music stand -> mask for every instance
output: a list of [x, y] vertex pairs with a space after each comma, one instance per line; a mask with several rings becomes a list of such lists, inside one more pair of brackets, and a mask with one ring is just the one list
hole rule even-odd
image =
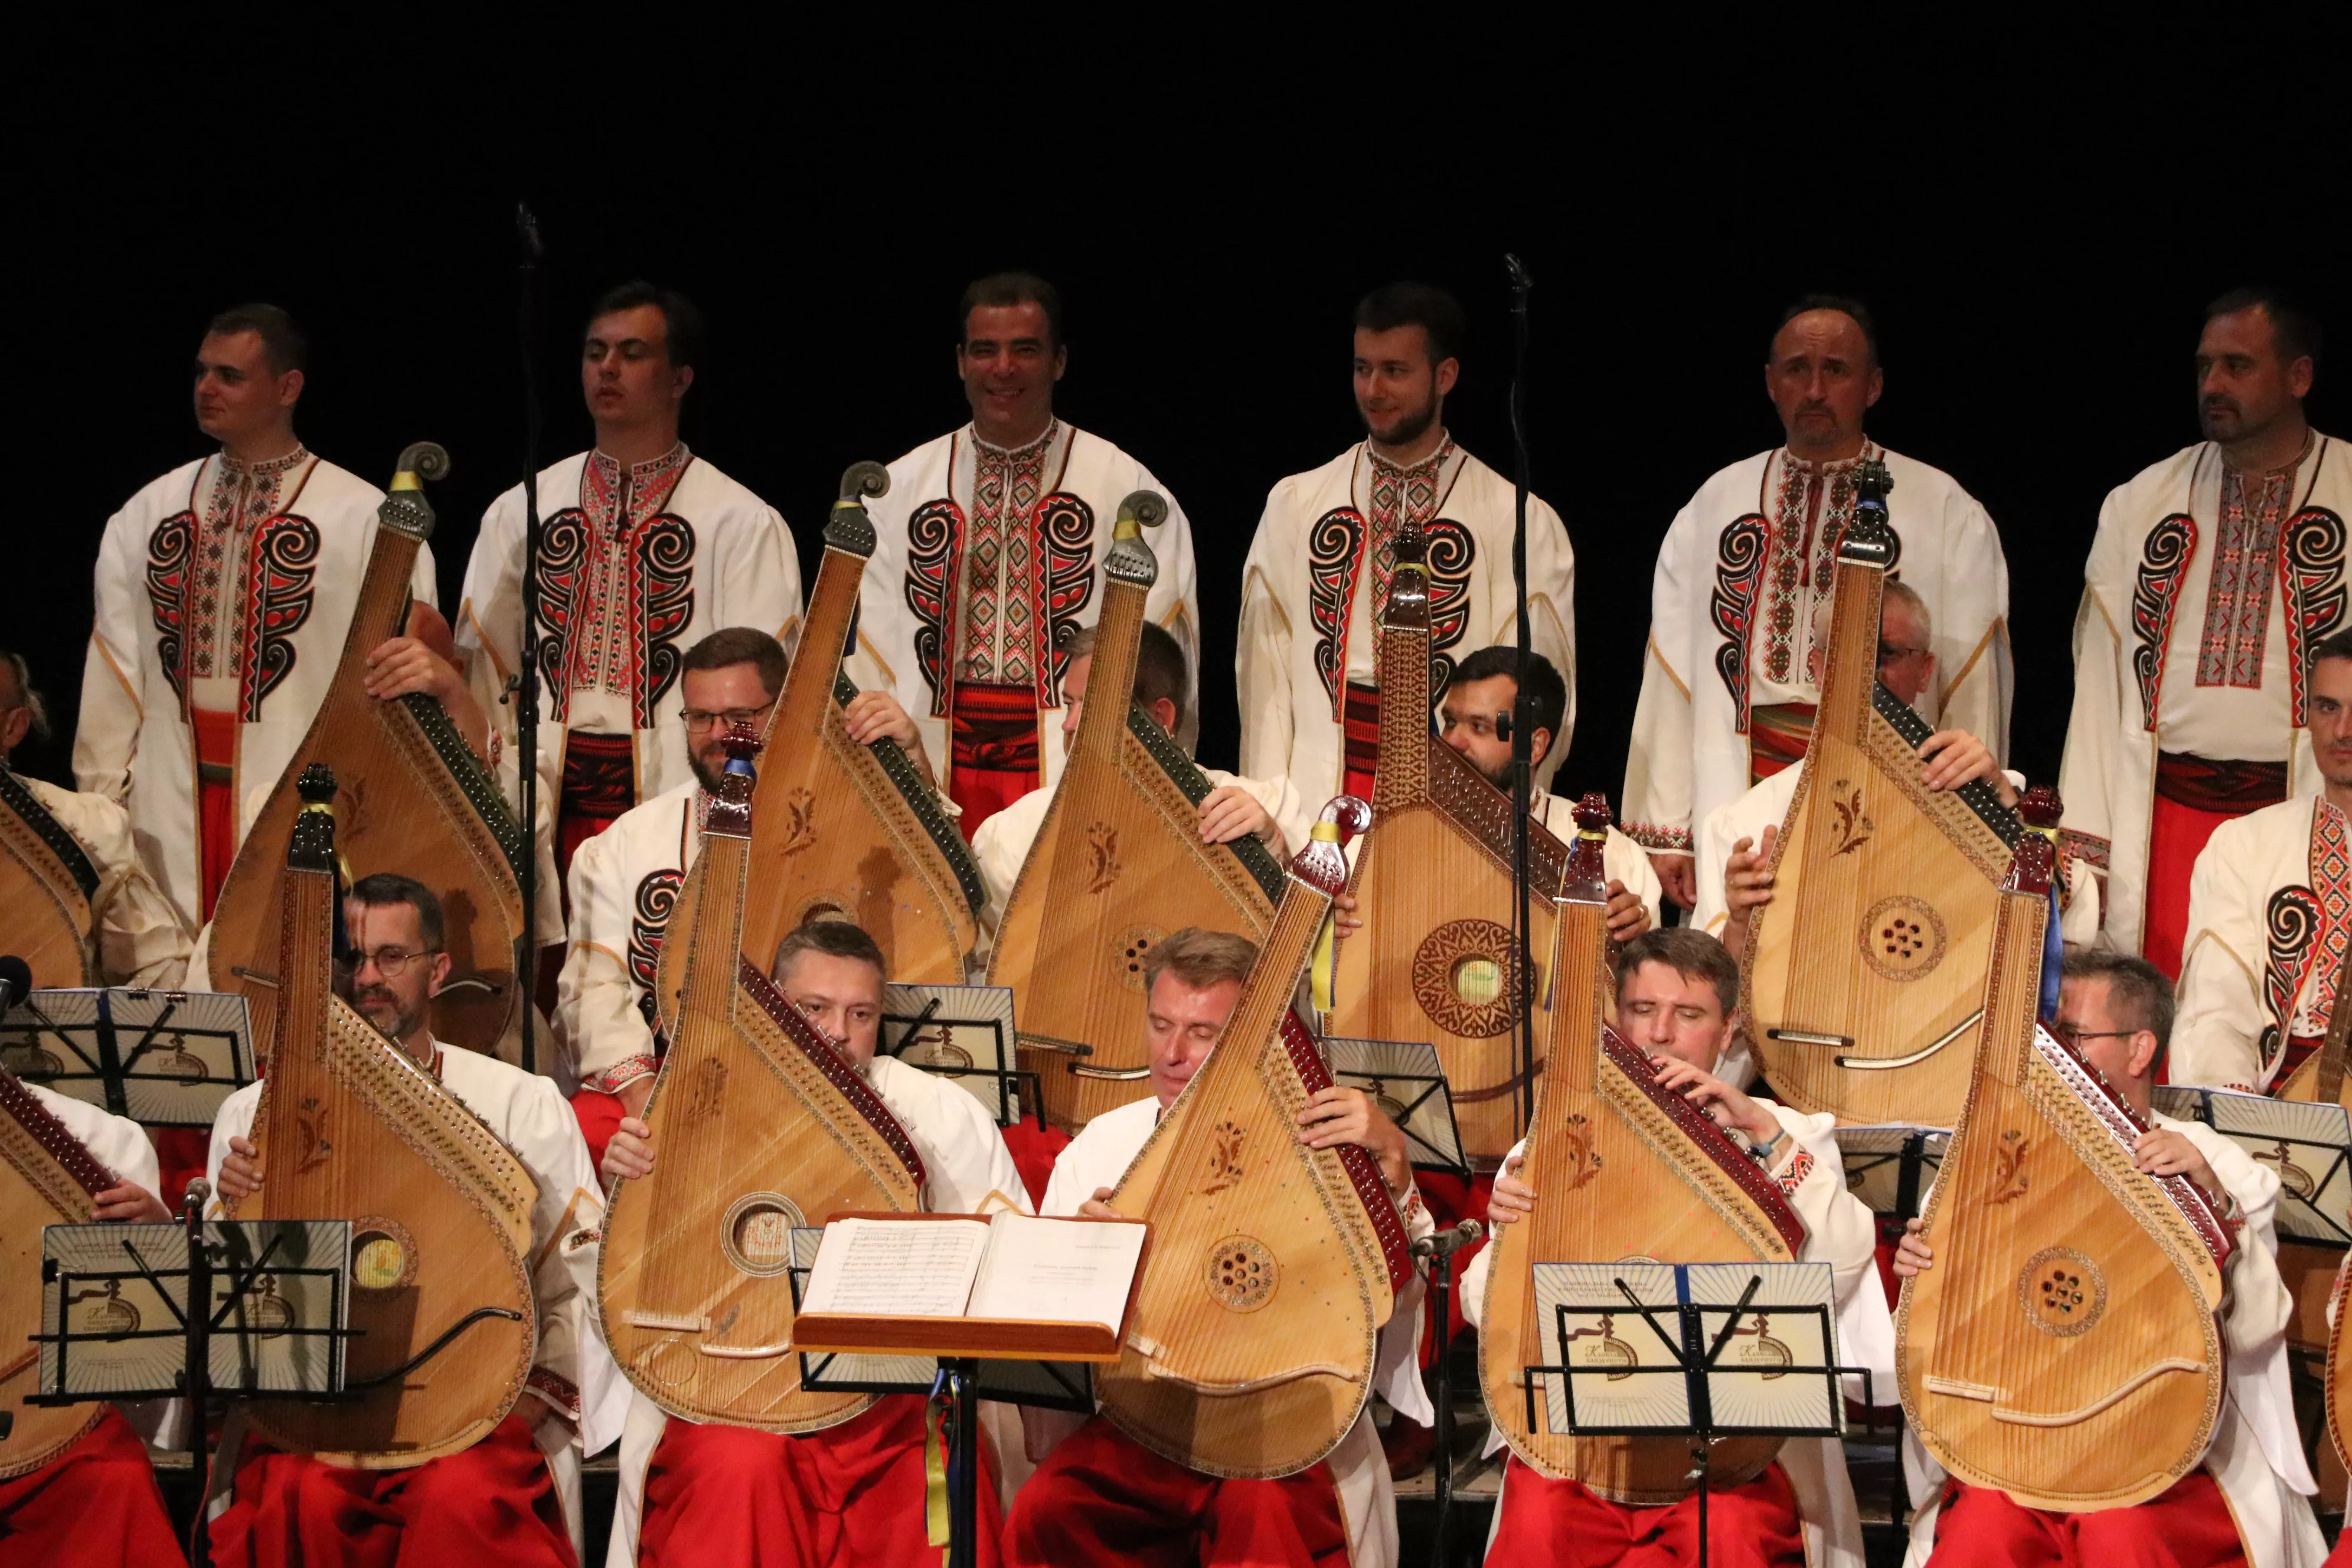
[[1451, 1173], [1467, 1181], [1472, 1173], [1468, 1158], [1463, 1152], [1449, 1089], [1435, 1047], [1426, 1042], [1327, 1037], [1322, 1042], [1327, 1062], [1335, 1082], [1362, 1089], [1404, 1134], [1414, 1168]]
[[1840, 1438], [1845, 1434], [1842, 1381], [1859, 1375], [1868, 1400], [1869, 1370], [1839, 1364], [1835, 1350], [1833, 1278], [1828, 1264], [1656, 1264], [1626, 1260], [1615, 1263], [1538, 1263], [1532, 1269], [1538, 1308], [1554, 1321], [1558, 1362], [1524, 1368], [1528, 1429], [1567, 1435], [1688, 1437], [1698, 1505], [1699, 1563], [1707, 1562], [1707, 1456], [1714, 1442], [1727, 1436]]
[[888, 984], [885, 988], [879, 1050], [916, 1068], [953, 1081], [979, 1100], [999, 1128], [1015, 1126], [1022, 1119], [1025, 1079], [1027, 1103], [1039, 1104], [1035, 1072], [1018, 1069], [1014, 1050], [1013, 994], [1010, 987], [905, 984]]
[[32, 991], [0, 1020], [0, 1062], [25, 1080], [150, 1126], [211, 1128], [222, 1101], [255, 1079], [251, 1026], [246, 997], [220, 993], [77, 988]]
[[2352, 1247], [2352, 1231], [2345, 1221], [2352, 1205], [2352, 1112], [2336, 1103], [2290, 1101], [2225, 1089], [2182, 1086], [2158, 1086], [2152, 1092], [2153, 1109], [2174, 1119], [2200, 1121], [2240, 1145], [2255, 1161], [2281, 1177], [2281, 1193], [2275, 1216], [2278, 1237], [2337, 1250]]

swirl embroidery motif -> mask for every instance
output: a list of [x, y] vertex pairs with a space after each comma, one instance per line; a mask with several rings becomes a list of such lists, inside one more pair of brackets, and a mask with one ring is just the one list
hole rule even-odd
[[914, 643], [918, 667], [931, 693], [931, 716], [946, 717], [951, 706], [953, 678], [949, 654], [957, 636], [952, 590], [960, 559], [964, 531], [963, 510], [951, 500], [940, 498], [915, 509], [908, 520], [908, 563], [903, 584], [903, 598], [918, 622]]
[[1039, 549], [1036, 552], [1036, 614], [1031, 618], [1038, 656], [1034, 661], [1036, 700], [1041, 709], [1060, 708], [1061, 679], [1069, 659], [1068, 647], [1080, 629], [1080, 617], [1092, 600], [1096, 574], [1094, 565], [1096, 522], [1092, 508], [1077, 495], [1056, 491], [1040, 502], [1034, 515]]
[[247, 723], [259, 721], [263, 703], [294, 669], [298, 658], [292, 637], [310, 619], [314, 605], [314, 577], [320, 552], [320, 532], [310, 521], [289, 513], [269, 519], [256, 533], [247, 575], [240, 671], [240, 718]]
[[542, 673], [542, 690], [550, 719], [559, 724], [566, 722], [572, 674], [581, 632], [580, 609], [584, 594], [589, 546], [585, 515], [580, 508], [567, 508], [544, 520], [537, 569], [540, 581], [537, 611], [539, 637], [538, 667]]
[[2306, 981], [2311, 982], [2310, 1016], [2318, 1021], [2332, 1018], [2337, 993], [2337, 981], [2348, 949], [2352, 949], [2352, 841], [2344, 815], [2324, 803], [2315, 803], [2307, 858], [2309, 886], [2290, 885], [2274, 891], [2265, 910], [2266, 959], [2263, 994], [2268, 1020], [2258, 1041], [2259, 1081], [2267, 1081], [2284, 1054]]
[[635, 893], [625, 963], [631, 979], [639, 988], [638, 1005], [649, 1029], [654, 1031], [658, 1049], [661, 1042], [657, 999], [656, 992], [659, 960], [667, 923], [672, 916], [684, 876], [682, 869], [668, 868], [655, 870], [641, 879]]
[[1475, 540], [1465, 526], [1450, 519], [1437, 518], [1424, 526], [1431, 638], [1429, 692], [1442, 692], [1450, 682], [1455, 661], [1445, 651], [1461, 643], [1468, 628], [1470, 576], [1476, 554]]
[[157, 662], [182, 704], [185, 703], [184, 665], [189, 573], [194, 552], [195, 519], [193, 510], [184, 510], [162, 520], [151, 533], [145, 573], [152, 622], [157, 634]]
[[1366, 527], [1362, 514], [1349, 506], [1327, 511], [1309, 530], [1309, 619], [1317, 633], [1313, 655], [1316, 670], [1330, 700], [1335, 721], [1344, 719], [1342, 690], [1346, 670], [1350, 605], [1361, 563]]
[[2346, 531], [2343, 520], [2330, 509], [2308, 506], [2290, 518], [2281, 531], [2279, 566], [2284, 604], [2294, 725], [2307, 725], [2308, 686], [2313, 653], [2319, 643], [2345, 624], [2347, 594], [2344, 581]]
[[1710, 620], [1724, 639], [1714, 655], [1717, 671], [1732, 700], [1737, 733], [1747, 734], [1749, 727], [1749, 647], [1754, 630], [1753, 612], [1765, 562], [1768, 530], [1761, 513], [1748, 513], [1727, 526], [1719, 540], [1715, 587], [1710, 596]]
[[2137, 569], [2131, 615], [2135, 644], [2131, 662], [2142, 700], [2144, 729], [2155, 731], [2165, 663], [2179, 595], [2198, 541], [2195, 521], [2183, 512], [2163, 518], [2150, 531], [2143, 546], [2141, 562]]
[[636, 729], [653, 729], [655, 709], [678, 678], [683, 658], [678, 643], [693, 616], [695, 595], [692, 585], [696, 540], [692, 526], [682, 517], [665, 512], [649, 519], [638, 531], [632, 551], [630, 630], [635, 638], [630, 649], [630, 689]]

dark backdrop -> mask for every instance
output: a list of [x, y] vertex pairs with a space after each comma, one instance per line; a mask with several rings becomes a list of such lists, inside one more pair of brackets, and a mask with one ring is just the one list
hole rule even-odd
[[[1238, 742], [1231, 664], [1241, 563], [1268, 485], [1328, 458], [1358, 435], [1349, 389], [1349, 310], [1361, 290], [1402, 275], [1444, 282], [1465, 299], [1473, 330], [1449, 423], [1466, 447], [1507, 473], [1510, 335], [1501, 252], [1517, 247], [1538, 276], [1530, 417], [1536, 488], [1565, 516], [1578, 556], [1579, 722], [1561, 788], [1621, 790], [1657, 543], [1675, 511], [1709, 472], [1780, 439], [1759, 371], [1777, 309], [1812, 289], [1857, 293], [1879, 313], [1888, 378], [1872, 435], [1958, 476], [1998, 521], [2010, 564], [2018, 686], [2012, 759], [2038, 780], [2055, 777], [2071, 693], [2069, 633], [2100, 498], [2131, 473], [2196, 438], [2189, 361], [2205, 299], [2250, 279], [2288, 282], [2352, 331], [2342, 248], [2318, 230], [2331, 204], [2284, 166], [2275, 190], [2126, 134], [2024, 153], [1969, 149], [1800, 180], [1767, 148], [1528, 154], [1523, 165], [1366, 170], [1336, 141], [1287, 135], [1239, 153], [1173, 142], [1124, 160], [1108, 184], [1044, 164], [960, 185], [960, 149], [768, 157], [727, 136], [680, 130], [661, 167], [606, 166], [594, 148], [551, 132], [453, 148], [439, 186], [403, 189], [388, 160], [345, 158], [327, 132], [256, 191], [233, 190], [169, 138], [97, 163], [33, 206], [44, 232], [70, 237], [39, 297], [18, 302], [14, 336], [46, 413], [29, 430], [37, 483], [19, 483], [13, 624], [60, 721], [57, 742], [18, 754], [27, 770], [63, 779], [90, 610], [89, 571], [105, 518], [143, 481], [205, 449], [188, 415], [185, 367], [209, 311], [253, 297], [294, 310], [316, 343], [298, 428], [313, 448], [380, 485], [404, 443], [428, 437], [451, 449], [456, 472], [435, 490], [442, 605], [454, 608], [479, 511], [520, 472], [511, 205], [528, 195], [548, 237], [538, 358], [548, 409], [543, 461], [587, 441], [571, 349], [590, 298], [636, 274], [687, 290], [707, 311], [712, 345], [686, 406], [688, 444], [782, 509], [811, 568], [824, 510], [848, 461], [891, 458], [966, 416], [950, 361], [957, 293], [979, 271], [1025, 265], [1058, 280], [1068, 300], [1071, 364], [1058, 409], [1137, 454], [1181, 500], [1195, 528], [1204, 622], [1203, 761], [1232, 766]], [[2345, 398], [2324, 365], [2314, 422], [2343, 430]]]

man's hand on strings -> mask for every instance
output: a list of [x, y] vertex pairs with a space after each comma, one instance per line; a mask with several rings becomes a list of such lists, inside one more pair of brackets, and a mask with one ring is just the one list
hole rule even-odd
[[1983, 741], [1962, 730], [1942, 730], [1931, 734], [1917, 751], [1922, 765], [1922, 781], [1929, 790], [1939, 791], [1953, 790], [1967, 783], [1978, 780], [1989, 781], [2003, 805], [2014, 808], [2020, 797]]
[[1352, 892], [1343, 892], [1334, 896], [1331, 905], [1335, 942], [1345, 940], [1361, 930], [1365, 924], [1360, 913], [1359, 900]]
[[1254, 795], [1238, 784], [1229, 784], [1213, 788], [1202, 801], [1199, 810], [1200, 833], [1203, 843], [1230, 843], [1247, 836], [1256, 836], [1278, 856], [1287, 856], [1285, 839], [1270, 813]]
[[2134, 1143], [2135, 1159], [2139, 1171], [2160, 1177], [2187, 1176], [2218, 1204], [2226, 1198], [2227, 1193], [2193, 1142], [2177, 1130], [2158, 1127], [2138, 1135]]
[[260, 1191], [262, 1184], [262, 1162], [256, 1147], [247, 1138], [233, 1135], [229, 1142], [229, 1152], [224, 1160], [217, 1183], [217, 1194], [224, 1200], [241, 1200]]
[[1109, 1205], [1114, 1194], [1112, 1187], [1097, 1187], [1093, 1196], [1082, 1202], [1079, 1208], [1079, 1216], [1101, 1219], [1126, 1218]]
[[1739, 1130], [1754, 1142], [1763, 1142], [1780, 1136], [1783, 1129], [1776, 1117], [1757, 1101], [1709, 1072], [1680, 1058], [1654, 1054], [1649, 1058], [1661, 1087], [1682, 1095], [1708, 1115], [1720, 1128]]
[[159, 1197], [134, 1183], [122, 1181], [93, 1195], [94, 1217], [102, 1222], [168, 1222], [176, 1217]]
[[1893, 1272], [1899, 1278], [1907, 1279], [1923, 1273], [1933, 1265], [1933, 1248], [1923, 1239], [1924, 1219], [1915, 1217], [1906, 1222], [1905, 1234], [1899, 1241], [1892, 1260]]
[[894, 697], [881, 690], [859, 691], [843, 709], [843, 721], [851, 739], [863, 746], [885, 740], [894, 742], [914, 763], [927, 783], [936, 788], [936, 780], [915, 721]]
[[1752, 910], [1772, 900], [1774, 876], [1769, 866], [1777, 840], [1778, 826], [1767, 826], [1759, 839], [1740, 838], [1735, 845], [1725, 869], [1725, 896], [1727, 908], [1732, 920], [1745, 920]]
[[1331, 1084], [1315, 1092], [1297, 1119], [1301, 1129], [1300, 1141], [1309, 1148], [1320, 1149], [1352, 1143], [1363, 1147], [1377, 1158], [1391, 1194], [1401, 1197], [1411, 1186], [1412, 1178], [1406, 1143], [1402, 1131], [1360, 1089]]
[[1532, 1213], [1537, 1193], [1517, 1175], [1525, 1163], [1524, 1153], [1514, 1153], [1506, 1162], [1492, 1186], [1486, 1218], [1491, 1227], [1512, 1224]]
[[1695, 908], [1696, 898], [1696, 882], [1694, 855], [1651, 852], [1649, 858], [1664, 891], [1675, 904], [1686, 910]]
[[656, 1163], [650, 1126], [638, 1117], [629, 1116], [623, 1119], [608, 1143], [600, 1172], [608, 1184], [620, 1180], [639, 1180], [650, 1174]]
[[1612, 879], [1607, 884], [1606, 918], [1610, 940], [1619, 943], [1630, 942], [1649, 929], [1649, 917], [1645, 907], [1639, 895], [1626, 889], [1622, 880]]

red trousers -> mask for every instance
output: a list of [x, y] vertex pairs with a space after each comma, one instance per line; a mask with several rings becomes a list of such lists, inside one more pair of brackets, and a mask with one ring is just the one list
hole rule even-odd
[[231, 1505], [209, 1525], [212, 1560], [220, 1568], [433, 1568], [459, 1564], [495, 1564], [499, 1568], [578, 1568], [551, 1476], [521, 1416], [510, 1415], [486, 1437], [464, 1452], [403, 1470], [341, 1469], [248, 1439], [237, 1466]]
[[147, 1568], [186, 1562], [169, 1519], [144, 1444], [118, 1412], [109, 1407], [91, 1431], [39, 1468], [0, 1483], [0, 1568]]
[[[927, 1401], [920, 1395], [895, 1394], [850, 1422], [803, 1436], [787, 1436], [729, 1426], [670, 1420], [650, 1462], [638, 1544], [639, 1568], [938, 1568], [945, 1551], [927, 1544], [924, 1426]], [[1002, 1524], [996, 1487], [983, 1451], [977, 1489], [978, 1563], [994, 1568]]]
[[1936, 1525], [1935, 1568], [2217, 1568], [2248, 1562], [2225, 1500], [2210, 1475], [2200, 1468], [2146, 1504], [2085, 1512], [2060, 1512], [2024, 1508], [1999, 1490], [1948, 1482]]
[[[1493, 1564], [1552, 1564], [1559, 1568], [1666, 1568], [1696, 1563], [1699, 1555], [1698, 1503], [1696, 1494], [1668, 1507], [1641, 1507], [1608, 1502], [1578, 1482], [1552, 1480], [1513, 1458], [1508, 1460], [1497, 1524], [1486, 1561]], [[1737, 1488], [1710, 1491], [1707, 1499], [1706, 1558], [1713, 1568], [1803, 1568], [1806, 1559], [1795, 1496], [1777, 1462], [1758, 1479]]]
[[1349, 1562], [1349, 1542], [1335, 1480], [1324, 1462], [1281, 1480], [1220, 1480], [1149, 1453], [1097, 1415], [1057, 1447], [1018, 1493], [1004, 1535], [1005, 1568], [1071, 1568], [1075, 1565], [1119, 1564], [1138, 1568], [1278, 1568], [1318, 1563], [1341, 1568]]
[[2196, 858], [2219, 826], [2242, 813], [2205, 811], [2168, 799], [2159, 793], [2154, 796], [2142, 940], [2142, 955], [2170, 979], [2178, 981], [2186, 937], [2189, 883]]
[[218, 894], [231, 868], [237, 847], [238, 815], [236, 786], [236, 763], [240, 726], [236, 713], [191, 710], [189, 714], [198, 766], [199, 891], [201, 919], [211, 921]]

